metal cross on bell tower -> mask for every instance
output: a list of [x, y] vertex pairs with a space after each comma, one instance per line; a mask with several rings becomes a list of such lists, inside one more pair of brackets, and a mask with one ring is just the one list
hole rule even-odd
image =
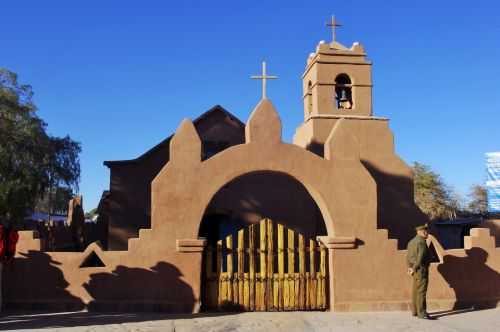
[[266, 72], [266, 62], [262, 62], [262, 75], [255, 75], [250, 77], [253, 79], [258, 79], [262, 80], [262, 99], [267, 99], [266, 92], [266, 83], [267, 79], [278, 79], [278, 77], [276, 76], [268, 76]]
[[343, 26], [337, 22], [334, 15], [332, 15], [331, 20], [331, 22], [326, 24], [326, 26], [331, 27], [332, 31], [332, 43], [336, 41], [336, 27], [338, 27]]

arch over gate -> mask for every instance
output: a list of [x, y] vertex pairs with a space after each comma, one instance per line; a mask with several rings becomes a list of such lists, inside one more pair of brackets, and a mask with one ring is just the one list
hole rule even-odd
[[205, 210], [199, 232], [199, 236], [207, 239], [208, 243], [212, 243], [215, 238], [224, 237], [233, 229], [239, 229], [258, 222], [264, 218], [268, 218], [287, 227], [295, 230], [310, 238], [327, 235], [326, 225], [322, 214], [317, 204], [304, 186], [297, 180], [286, 174], [277, 172], [262, 171], [249, 173], [238, 177], [221, 187], [213, 197]]
[[159, 173], [152, 183], [152, 232], [148, 236], [148, 240], [161, 242], [160, 254], [178, 267], [185, 278], [192, 286], [195, 294], [200, 296], [201, 264], [201, 255], [205, 242], [198, 240], [199, 229], [206, 209], [212, 199], [221, 188], [235, 179], [244, 175], [256, 172], [275, 172], [292, 177], [304, 186], [317, 205], [323, 217], [328, 237], [352, 237], [363, 229], [372, 229], [376, 227], [376, 191], [375, 182], [361, 163], [359, 157], [359, 143], [345, 128], [343, 120], [339, 120], [332, 131], [325, 145], [325, 159], [295, 145], [283, 143], [281, 139], [281, 122], [277, 113], [269, 100], [265, 99], [260, 102], [252, 113], [245, 127], [246, 140], [245, 144], [233, 146], [203, 161], [201, 159], [201, 141], [191, 121], [184, 119], [170, 143], [170, 161]]

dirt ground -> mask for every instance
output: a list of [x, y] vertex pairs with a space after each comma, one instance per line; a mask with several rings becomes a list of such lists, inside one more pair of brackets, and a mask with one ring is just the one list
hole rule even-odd
[[212, 313], [192, 315], [176, 315], [137, 313], [99, 313], [77, 312], [44, 314], [28, 313], [3, 313], [0, 318], [0, 331], [62, 331], [81, 332], [88, 331], [97, 332], [102, 331], [133, 332], [170, 331], [193, 331], [197, 332], [214, 331], [246, 331], [250, 332], [264, 331], [268, 332], [275, 331], [367, 331], [374, 332], [399, 331], [403, 332], [420, 331], [445, 332], [466, 331], [496, 332], [500, 331], [500, 308], [484, 310], [466, 310], [438, 312], [432, 314], [437, 319], [431, 321], [414, 318], [407, 312], [350, 313], [306, 312], [258, 313]]

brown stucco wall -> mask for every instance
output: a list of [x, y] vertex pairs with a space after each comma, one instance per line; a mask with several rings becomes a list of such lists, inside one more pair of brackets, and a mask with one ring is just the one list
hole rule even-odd
[[150, 228], [150, 182], [168, 159], [168, 148], [160, 150], [156, 158], [137, 164], [119, 165], [111, 167], [110, 178], [110, 193], [107, 213], [109, 222], [108, 249], [113, 250], [126, 250], [128, 238], [137, 237], [139, 228]]
[[[246, 125], [245, 144], [233, 146], [206, 160], [201, 160], [202, 142], [191, 121], [184, 120], [170, 143], [170, 160], [154, 179], [152, 185], [152, 229], [140, 230], [138, 238], [128, 239], [128, 251], [103, 251], [94, 243], [82, 253], [53, 252], [41, 253], [38, 239], [33, 239], [33, 232], [22, 232], [14, 265], [3, 270], [4, 302], [7, 308], [19, 307], [64, 309], [85, 307], [97, 310], [156, 310], [172, 312], [196, 312], [200, 306], [201, 272], [201, 257], [206, 241], [198, 238], [201, 221], [212, 199], [221, 188], [232, 181], [246, 175], [264, 171], [285, 174], [301, 183], [318, 206], [324, 220], [327, 235], [320, 239], [329, 249], [329, 281], [330, 309], [342, 311], [407, 309], [410, 289], [410, 278], [406, 276], [405, 251], [397, 249], [397, 241], [389, 239], [386, 230], [377, 229], [379, 184], [361, 160], [362, 146], [352, 131], [350, 120], [344, 119], [336, 123], [325, 143], [325, 159], [295, 145], [281, 142], [281, 122], [271, 103], [263, 99], [255, 109]], [[434, 244], [441, 261], [432, 266], [429, 294], [429, 304], [431, 308], [453, 307], [456, 302], [471, 302], [489, 306], [496, 305], [500, 296], [500, 254], [487, 230], [475, 229], [466, 240], [465, 250], [442, 250], [436, 240]], [[105, 267], [79, 267], [92, 251], [97, 253]], [[388, 135], [382, 136], [381, 144], [393, 138]], [[381, 148], [377, 151], [391, 151]]]
[[491, 235], [495, 237], [495, 242], [497, 247], [500, 247], [500, 219], [498, 218], [490, 218], [492, 219], [487, 219], [482, 222], [481, 227], [488, 228], [490, 231]]
[[294, 139], [295, 143], [313, 152], [322, 151], [325, 143], [338, 122], [342, 121], [346, 129], [359, 143], [360, 159], [377, 184], [377, 227], [389, 230], [389, 237], [398, 239], [399, 249], [403, 248], [413, 235], [414, 226], [427, 222], [427, 218], [414, 203], [413, 175], [410, 167], [395, 153], [394, 138], [387, 119], [374, 117], [355, 117], [323, 116], [310, 118], [297, 129]]
[[[406, 250], [397, 250], [394, 240], [387, 240], [387, 234], [380, 230], [363, 234], [361, 240], [366, 244], [355, 250], [336, 249], [333, 253], [333, 259], [335, 278], [333, 309], [337, 311], [409, 310], [409, 301], [411, 294], [411, 278], [406, 273]], [[489, 234], [488, 229], [472, 229], [470, 237], [465, 237], [466, 249], [443, 250], [435, 238], [432, 240], [441, 262], [431, 263], [429, 287], [427, 299], [429, 310], [445, 310], [474, 305], [476, 307], [496, 307], [500, 301], [500, 248], [494, 247], [494, 239]]]

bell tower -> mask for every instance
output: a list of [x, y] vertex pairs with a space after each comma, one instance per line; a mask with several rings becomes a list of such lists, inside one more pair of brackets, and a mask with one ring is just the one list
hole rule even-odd
[[[367, 59], [363, 46], [359, 43], [353, 43], [349, 49], [335, 40], [335, 28], [340, 25], [332, 18], [332, 22], [328, 24], [332, 29], [332, 39], [330, 43], [320, 42], [313, 53], [308, 56], [305, 71], [303, 75], [304, 120], [296, 130], [293, 143], [337, 164], [339, 169], [345, 171], [351, 167], [351, 162], [360, 162], [376, 183], [377, 189], [377, 217], [376, 228], [387, 229], [389, 238], [398, 238], [400, 250], [413, 234], [413, 227], [423, 222], [426, 218], [414, 203], [413, 175], [410, 167], [396, 154], [394, 146], [394, 135], [389, 127], [389, 119], [372, 115], [372, 91], [371, 62]], [[356, 179], [352, 178], [353, 185], [359, 185]], [[325, 179], [332, 175], [324, 173]]]
[[349, 49], [335, 40], [335, 28], [340, 26], [332, 16], [332, 21], [328, 24], [332, 29], [332, 43], [320, 41], [315, 51], [308, 56], [305, 71], [302, 77], [303, 83], [304, 122], [297, 130], [294, 139], [295, 143], [305, 147], [312, 142], [320, 145], [324, 143], [334, 124], [334, 119], [345, 118], [372, 118], [372, 86], [371, 69], [372, 63], [366, 58], [366, 54], [362, 45], [356, 41]]
[[320, 115], [349, 115], [372, 116], [372, 95], [371, 62], [366, 59], [366, 54], [362, 45], [356, 41], [349, 49], [335, 40], [335, 28], [340, 26], [332, 16], [332, 22], [328, 24], [332, 29], [332, 42], [328, 44], [322, 41], [317, 45], [315, 52], [309, 55], [304, 73], [302, 77], [303, 81], [304, 114], [305, 119]]

